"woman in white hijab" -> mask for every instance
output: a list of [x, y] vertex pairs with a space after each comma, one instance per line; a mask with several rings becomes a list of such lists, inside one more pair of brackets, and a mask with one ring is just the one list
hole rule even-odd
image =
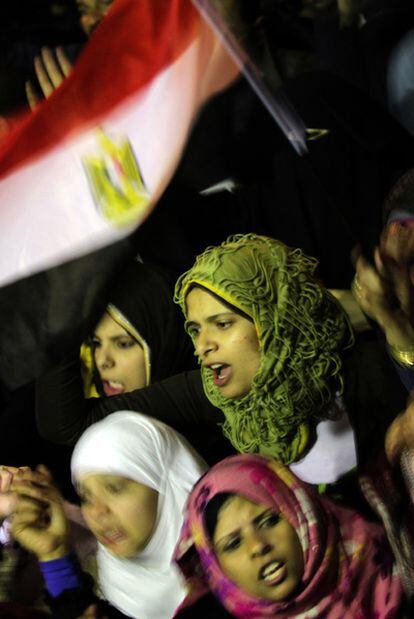
[[[83, 516], [98, 541], [97, 557], [99, 585], [104, 597], [109, 603], [128, 617], [143, 619], [169, 619], [184, 598], [185, 591], [177, 569], [170, 561], [182, 526], [184, 504], [193, 485], [208, 467], [181, 435], [161, 422], [134, 412], [117, 412], [89, 427], [77, 443], [72, 458], [72, 478], [81, 498]], [[33, 542], [28, 543], [40, 530], [41, 515], [37, 513], [37, 523], [32, 523], [31, 532], [27, 524], [27, 505], [29, 494], [32, 501], [47, 500], [47, 491], [42, 488], [34, 488], [32, 476], [40, 473], [30, 472], [26, 479], [16, 485], [21, 506], [17, 511], [13, 527], [15, 536], [20, 542], [38, 555], [49, 591], [53, 597], [58, 597], [65, 589], [56, 585], [56, 579], [50, 573], [51, 564], [68, 560], [68, 544], [60, 543], [61, 551], [50, 553], [39, 552]], [[68, 578], [68, 588], [73, 589], [73, 580]], [[37, 479], [37, 486], [48, 484]], [[36, 511], [32, 505], [29, 510], [32, 515]], [[20, 489], [25, 482], [30, 488]], [[62, 573], [62, 565], [56, 565]]]

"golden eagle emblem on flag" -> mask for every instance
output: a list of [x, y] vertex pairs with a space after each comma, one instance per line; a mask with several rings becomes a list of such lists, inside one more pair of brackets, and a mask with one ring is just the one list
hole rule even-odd
[[117, 139], [110, 138], [101, 128], [97, 133], [98, 152], [92, 155], [83, 156], [83, 162], [96, 205], [104, 218], [110, 223], [117, 226], [124, 226], [140, 220], [148, 208], [150, 201], [150, 195], [146, 189], [131, 145], [125, 135]]

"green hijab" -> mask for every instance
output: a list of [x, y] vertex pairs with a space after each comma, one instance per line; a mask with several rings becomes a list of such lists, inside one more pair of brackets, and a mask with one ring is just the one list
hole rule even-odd
[[219, 246], [207, 248], [197, 259], [192, 268], [180, 277], [176, 284], [175, 299], [186, 315], [186, 296], [193, 286], [198, 285], [215, 294], [249, 316], [255, 324], [262, 357], [261, 364], [248, 394], [236, 399], [225, 398], [214, 384], [212, 373], [207, 367], [201, 369], [205, 393], [212, 404], [221, 409], [225, 417], [223, 431], [237, 450], [244, 453], [258, 453], [271, 456], [287, 464], [296, 460], [309, 446], [309, 435], [332, 402], [335, 394], [343, 391], [341, 352], [353, 343], [352, 331], [346, 315], [335, 299], [314, 278], [317, 260], [306, 256], [300, 249], [293, 249], [274, 239], [253, 234], [233, 236]]

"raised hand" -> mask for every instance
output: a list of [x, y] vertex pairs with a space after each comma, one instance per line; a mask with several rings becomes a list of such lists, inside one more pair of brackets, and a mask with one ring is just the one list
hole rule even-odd
[[354, 295], [362, 310], [379, 324], [383, 330], [389, 345], [395, 349], [407, 350], [414, 347], [414, 288], [411, 281], [410, 268], [397, 264], [390, 255], [384, 252], [384, 241], [382, 240], [381, 246], [375, 250], [375, 266], [371, 265], [361, 256], [356, 261], [356, 275], [353, 286]]
[[366, 3], [364, 0], [337, 0], [337, 8], [341, 27], [349, 27], [354, 23], [358, 23], [358, 18]]
[[80, 14], [80, 24], [87, 36], [89, 37], [102, 20], [107, 12], [113, 0], [76, 0]]
[[414, 450], [414, 399], [411, 399], [405, 411], [396, 417], [388, 429], [386, 436], [385, 445], [386, 453], [388, 460], [392, 463], [397, 463], [401, 455], [404, 450]]
[[413, 222], [394, 222], [385, 228], [381, 235], [379, 250], [383, 264], [389, 278], [393, 285], [398, 302], [403, 312], [409, 317], [414, 318], [414, 227]]
[[19, 472], [23, 473], [25, 471], [29, 470], [29, 467], [22, 467], [0, 466], [0, 521], [13, 513], [17, 499], [16, 495], [12, 492], [11, 487], [14, 477], [20, 473]]
[[41, 562], [63, 557], [70, 552], [69, 534], [68, 523], [64, 513], [62, 497], [52, 481], [51, 475], [47, 468], [41, 465], [34, 471], [26, 471], [14, 479], [11, 489], [18, 496], [12, 523], [12, 536], [24, 547], [35, 554]]
[[[65, 54], [61, 47], [57, 47], [54, 54], [47, 46], [41, 49], [41, 55], [35, 58], [34, 65], [36, 75], [38, 80], [39, 86], [45, 98], [49, 97], [57, 87], [61, 84], [71, 71], [72, 65]], [[35, 89], [30, 81], [26, 81], [26, 94], [29, 105], [32, 110], [38, 105], [40, 99]]]
[[82, 615], [76, 619], [107, 619], [107, 617], [103, 615], [99, 612], [98, 606], [95, 604], [93, 604], [86, 609]]

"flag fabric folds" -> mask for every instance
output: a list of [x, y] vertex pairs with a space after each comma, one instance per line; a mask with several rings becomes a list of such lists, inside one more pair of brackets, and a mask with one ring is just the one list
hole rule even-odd
[[[193, 121], [201, 105], [212, 95], [229, 84], [238, 75], [238, 70], [218, 39], [189, 0], [116, 0], [88, 43], [70, 75], [55, 93], [32, 113], [19, 121], [0, 144], [0, 287], [0, 313], [8, 319], [1, 327], [0, 346], [0, 379], [13, 388], [33, 378], [45, 369], [52, 349], [64, 350], [65, 344], [85, 330], [89, 318], [102, 303], [97, 300], [110, 275], [128, 251], [127, 237], [146, 218], [173, 175]], [[85, 300], [77, 314], [76, 309], [81, 297]], [[79, 260], [83, 260], [86, 271], [81, 270]], [[91, 279], [93, 284], [90, 295], [87, 289]]]

